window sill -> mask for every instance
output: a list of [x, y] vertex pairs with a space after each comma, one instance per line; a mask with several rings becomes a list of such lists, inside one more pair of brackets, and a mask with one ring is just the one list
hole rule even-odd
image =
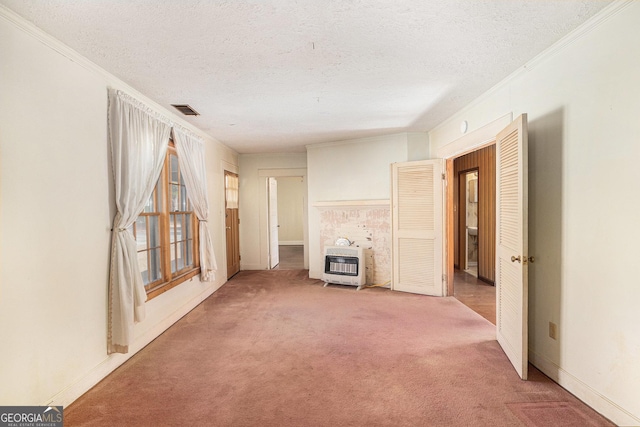
[[151, 289], [147, 290], [147, 300], [150, 300], [156, 297], [180, 284], [192, 278], [200, 273], [200, 267], [196, 268], [188, 271], [176, 277], [172, 281], [165, 283], [161, 284]]

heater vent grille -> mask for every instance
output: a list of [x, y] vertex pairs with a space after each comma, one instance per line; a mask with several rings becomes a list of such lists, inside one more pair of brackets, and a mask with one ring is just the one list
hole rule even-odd
[[365, 284], [364, 265], [363, 249], [359, 247], [329, 246], [325, 248], [323, 282], [328, 283], [357, 286], [359, 290]]
[[186, 104], [171, 104], [171, 105], [183, 114], [189, 116], [198, 116], [201, 115], [190, 106]]

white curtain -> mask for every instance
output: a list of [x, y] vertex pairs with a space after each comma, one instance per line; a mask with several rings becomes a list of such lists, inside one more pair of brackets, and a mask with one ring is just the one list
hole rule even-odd
[[174, 142], [176, 147], [180, 169], [182, 173], [190, 202], [199, 221], [199, 236], [201, 281], [214, 281], [217, 267], [211, 236], [208, 226], [209, 206], [207, 194], [205, 161], [204, 156], [204, 148], [202, 140], [181, 129], [174, 127]]
[[137, 258], [137, 246], [133, 235], [128, 229], [143, 210], [152, 193], [161, 172], [167, 149], [171, 130], [170, 122], [157, 114], [141, 103], [122, 92], [109, 89], [109, 111], [108, 126], [115, 186], [115, 195], [117, 212], [113, 223], [111, 264], [109, 288], [109, 310], [108, 353], [127, 353], [131, 341], [134, 322], [140, 322], [145, 318], [144, 304], [146, 300], [146, 293]]

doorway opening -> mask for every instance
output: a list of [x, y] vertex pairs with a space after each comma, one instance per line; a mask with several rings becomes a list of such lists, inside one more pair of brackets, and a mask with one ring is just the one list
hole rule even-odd
[[447, 192], [448, 204], [451, 208], [448, 214], [448, 221], [451, 225], [453, 247], [450, 253], [448, 270], [454, 279], [450, 282], [449, 293], [492, 323], [496, 324], [495, 266], [495, 144], [492, 144], [449, 160], [452, 191]]
[[238, 174], [226, 170], [224, 171], [225, 203], [225, 217], [226, 239], [227, 278], [229, 279], [240, 271], [239, 225], [239, 185]]
[[269, 177], [267, 181], [268, 185], [269, 251], [269, 268], [282, 270], [305, 269], [304, 259], [305, 225], [304, 218], [306, 195], [306, 185], [304, 176], [280, 176], [278, 177]]

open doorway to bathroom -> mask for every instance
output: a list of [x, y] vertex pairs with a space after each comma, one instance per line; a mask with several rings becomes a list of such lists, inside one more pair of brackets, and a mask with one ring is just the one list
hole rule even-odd
[[461, 173], [459, 177], [459, 191], [460, 199], [458, 204], [460, 212], [459, 219], [460, 223], [459, 232], [462, 234], [459, 241], [460, 249], [459, 269], [477, 278], [478, 276], [478, 206], [479, 202], [478, 195], [478, 180], [479, 174], [478, 169]]
[[453, 296], [485, 318], [495, 324], [496, 311], [495, 290], [494, 284], [495, 280], [495, 145], [490, 145], [458, 157], [453, 160], [453, 193], [448, 196], [453, 198], [449, 204], [453, 209], [454, 246], [453, 251], [454, 276], [453, 281]]

